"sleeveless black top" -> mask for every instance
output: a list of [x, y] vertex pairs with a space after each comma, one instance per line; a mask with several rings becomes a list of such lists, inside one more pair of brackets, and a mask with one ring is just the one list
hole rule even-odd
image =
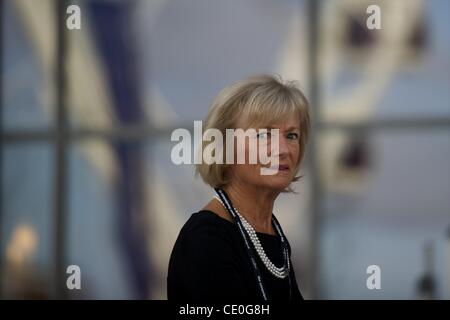
[[[235, 301], [263, 301], [257, 285], [246, 249], [236, 224], [227, 220], [208, 210], [202, 210], [192, 214], [181, 230], [176, 241], [170, 257], [167, 280], [167, 295], [169, 300], [186, 301], [204, 301], [217, 302], [234, 300]], [[257, 256], [257, 262], [261, 271], [263, 280], [268, 292], [268, 299], [272, 301], [289, 300], [289, 283], [288, 278], [282, 279], [277, 278], [270, 273]], [[282, 248], [278, 236], [256, 232], [261, 244], [270, 260], [277, 266], [281, 266], [283, 262]], [[298, 288], [293, 268], [291, 266], [291, 282], [292, 300], [304, 300]], [[288, 242], [289, 256], [292, 250]]]

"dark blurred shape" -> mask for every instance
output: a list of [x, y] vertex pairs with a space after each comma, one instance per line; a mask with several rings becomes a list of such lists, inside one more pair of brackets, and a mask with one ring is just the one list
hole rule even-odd
[[352, 16], [348, 19], [346, 35], [347, 36], [346, 41], [348, 46], [359, 49], [369, 47], [375, 44], [375, 33], [368, 29], [365, 22], [366, 16], [358, 16], [356, 17]]
[[[348, 48], [358, 51], [373, 48], [377, 43], [379, 33], [376, 32], [379, 30], [369, 30], [366, 25], [367, 16], [361, 12], [357, 13], [355, 12], [348, 16], [346, 26], [346, 30], [344, 33], [344, 42]], [[428, 24], [426, 20], [425, 11], [421, 11], [418, 18], [413, 24], [411, 28], [412, 29], [404, 44], [405, 50], [409, 58], [417, 58], [422, 53], [423, 53], [429, 42]]]
[[418, 294], [420, 299], [429, 300], [435, 300], [435, 293], [436, 289], [434, 271], [434, 247], [432, 241], [425, 243], [424, 252], [424, 265], [425, 269], [423, 274], [419, 279], [417, 286]]
[[349, 144], [344, 151], [341, 157], [341, 163], [345, 168], [352, 169], [367, 169], [370, 164], [370, 159], [369, 148], [367, 144], [367, 138], [363, 137], [356, 137], [351, 140]]
[[412, 33], [408, 40], [408, 45], [417, 52], [421, 52], [427, 46], [429, 37], [428, 34], [427, 26], [424, 19], [423, 15], [421, 15], [418, 21], [413, 27], [414, 28]]

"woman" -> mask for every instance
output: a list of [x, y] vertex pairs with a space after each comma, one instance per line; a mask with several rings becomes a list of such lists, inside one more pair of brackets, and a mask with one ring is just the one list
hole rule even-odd
[[[215, 196], [202, 210], [192, 214], [179, 233], [170, 258], [167, 282], [169, 300], [211, 301], [244, 300], [303, 300], [298, 288], [290, 256], [292, 250], [272, 210], [276, 199], [280, 193], [293, 191], [290, 187], [291, 183], [299, 179], [297, 175], [304, 153], [310, 125], [308, 103], [302, 92], [291, 83], [284, 84], [281, 79], [266, 74], [239, 81], [223, 89], [213, 102], [204, 125], [205, 129], [216, 128], [225, 135], [226, 129], [255, 129], [257, 134], [248, 136], [244, 144], [245, 164], [236, 163], [236, 153], [232, 164], [204, 163], [197, 165], [196, 171], [208, 185], [214, 188]], [[256, 139], [259, 148], [265, 148], [269, 155], [277, 158], [278, 164], [274, 166], [261, 161], [251, 162], [249, 152], [252, 139]], [[278, 135], [259, 131], [263, 128], [278, 129]], [[275, 169], [276, 174], [262, 174], [262, 168]], [[278, 142], [278, 154], [270, 154], [274, 149]], [[201, 151], [211, 142], [204, 142]], [[224, 160], [228, 150], [223, 151]], [[228, 145], [231, 141], [227, 141], [222, 145]]]

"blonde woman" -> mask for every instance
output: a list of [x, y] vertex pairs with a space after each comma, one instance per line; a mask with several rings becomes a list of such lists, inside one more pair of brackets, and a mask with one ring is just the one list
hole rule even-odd
[[[291, 249], [287, 239], [273, 212], [274, 203], [281, 192], [292, 192], [291, 183], [299, 179], [298, 173], [306, 148], [310, 124], [307, 99], [292, 82], [284, 83], [278, 76], [262, 75], [248, 78], [232, 84], [221, 91], [213, 102], [205, 122], [205, 130], [212, 128], [218, 129], [225, 138], [227, 129], [255, 129], [256, 134], [247, 135], [242, 149], [235, 147], [232, 151], [244, 152], [245, 163], [237, 161], [238, 154], [232, 156], [232, 163], [225, 161], [210, 164], [206, 162], [197, 165], [196, 170], [206, 184], [214, 188], [215, 196], [201, 210], [192, 214], [181, 230], [174, 246], [170, 259], [167, 280], [168, 299], [190, 301], [265, 300], [302, 300], [290, 257]], [[256, 162], [250, 162], [250, 144], [257, 140], [259, 149], [263, 148], [278, 161], [267, 164], [258, 157]], [[275, 169], [271, 174], [261, 174], [264, 168]], [[220, 154], [225, 159], [229, 150], [225, 148]], [[212, 141], [203, 142], [203, 150]], [[224, 141], [223, 146], [229, 145], [231, 141]]]

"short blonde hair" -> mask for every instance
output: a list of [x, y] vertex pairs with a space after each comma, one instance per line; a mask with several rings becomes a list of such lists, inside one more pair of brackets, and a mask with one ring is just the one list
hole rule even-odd
[[[212, 103], [203, 126], [204, 131], [213, 128], [220, 130], [225, 137], [226, 129], [248, 128], [252, 126], [269, 126], [289, 118], [294, 114], [298, 115], [300, 132], [299, 139], [300, 152], [296, 170], [297, 175], [304, 155], [310, 128], [309, 104], [306, 98], [294, 81], [283, 82], [282, 78], [277, 75], [257, 75], [236, 82], [224, 88], [216, 97]], [[230, 182], [225, 171], [230, 164], [209, 164], [203, 162], [196, 165], [196, 174], [200, 175], [205, 183], [213, 187], [224, 187]], [[201, 154], [210, 141], [205, 140], [200, 147]], [[292, 182], [299, 180], [301, 177], [295, 176]], [[290, 186], [286, 191], [291, 192]]]

